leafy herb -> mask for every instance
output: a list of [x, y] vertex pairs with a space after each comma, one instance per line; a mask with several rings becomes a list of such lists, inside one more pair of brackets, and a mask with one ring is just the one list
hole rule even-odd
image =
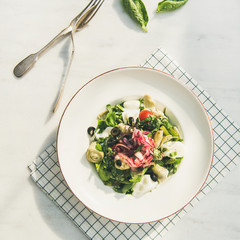
[[[137, 22], [144, 31], [147, 32], [147, 25], [149, 20], [147, 10], [142, 0], [121, 0], [122, 4], [123, 7], [127, 14], [136, 22]], [[177, 9], [187, 3], [188, 0], [162, 0], [162, 1], [158, 3], [157, 9], [156, 11], [157, 13], [162, 12], [166, 12], [173, 11]]]
[[164, 0], [158, 3], [157, 13], [162, 12], [166, 12], [175, 10], [184, 5], [188, 0]]
[[162, 166], [168, 169], [169, 173], [174, 174], [176, 173], [177, 169], [177, 167], [181, 162], [183, 158], [183, 157], [174, 158], [164, 157], [162, 161], [158, 161], [162, 163]]
[[125, 10], [134, 21], [138, 23], [145, 32], [147, 32], [147, 26], [146, 28], [149, 19], [148, 16], [147, 11], [143, 2], [141, 1], [143, 0], [122, 0], [122, 3], [123, 7]]
[[107, 113], [103, 118], [99, 119], [98, 120], [98, 124], [96, 130], [98, 130], [98, 133], [102, 133], [107, 127], [114, 127], [118, 124], [123, 122], [122, 116], [123, 108], [121, 104], [113, 105], [108, 104], [106, 107], [107, 111]]
[[124, 104], [122, 103], [123, 104], [112, 105], [108, 104], [106, 107], [106, 109], [110, 112], [114, 111], [115, 112], [123, 112], [123, 110], [124, 110], [122, 105]]
[[144, 99], [142, 98], [140, 99], [139, 100], [140, 104], [139, 109], [140, 111], [144, 110]]
[[162, 125], [162, 121], [154, 115], [151, 115], [147, 118], [146, 118], [143, 120], [139, 122], [139, 126], [144, 130], [151, 131], [153, 133], [155, 131], [159, 130], [161, 125]]
[[106, 120], [105, 121], [107, 126], [114, 127], [116, 124], [117, 126], [116, 119], [116, 113], [114, 112], [109, 112], [106, 117]]
[[162, 119], [162, 125], [168, 130], [174, 126], [169, 122], [169, 120], [168, 119]]
[[133, 172], [131, 173], [132, 177], [129, 181], [133, 183], [135, 183], [140, 182], [145, 173], [147, 172], [148, 168], [147, 166], [146, 168], [145, 168], [139, 173], [135, 173]]
[[98, 133], [102, 133], [106, 128], [107, 126], [105, 121], [103, 120], [99, 120], [98, 118], [98, 124], [96, 129], [100, 129], [98, 131]]
[[103, 151], [102, 148], [101, 144], [97, 143], [95, 147], [97, 151], [98, 150], [99, 151]]

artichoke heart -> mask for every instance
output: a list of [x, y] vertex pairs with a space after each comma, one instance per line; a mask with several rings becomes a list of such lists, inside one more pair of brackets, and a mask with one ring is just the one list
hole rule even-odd
[[144, 95], [143, 100], [144, 100], [144, 104], [145, 108], [146, 108], [150, 109], [155, 108], [155, 103], [151, 98], [149, 95]]
[[152, 168], [153, 173], [157, 175], [159, 182], [162, 182], [167, 179], [167, 177], [169, 173], [168, 169], [164, 168], [165, 167], [160, 166], [157, 164], [155, 164]]
[[101, 162], [104, 156], [104, 153], [100, 151], [99, 152], [96, 148], [96, 142], [92, 142], [89, 146], [88, 150], [87, 151], [87, 155], [86, 153], [88, 161], [92, 162], [93, 163], [97, 163]]
[[[150, 109], [156, 117], [162, 117], [166, 118], [166, 117], [162, 111], [163, 109], [164, 111], [164, 107], [162, 107], [163, 106], [158, 104], [150, 97], [152, 96], [146, 95], [144, 95], [143, 99], [145, 108]], [[161, 107], [161, 110], [160, 108]]]
[[159, 147], [161, 142], [163, 138], [163, 132], [164, 131], [160, 130], [156, 132], [154, 136], [154, 143], [156, 148], [158, 148]]

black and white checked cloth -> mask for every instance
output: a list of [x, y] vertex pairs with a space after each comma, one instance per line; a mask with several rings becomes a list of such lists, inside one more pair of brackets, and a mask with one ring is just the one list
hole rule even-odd
[[158, 69], [168, 73], [174, 76], [185, 84], [196, 94], [203, 104], [208, 113], [213, 127], [215, 143], [215, 149], [213, 165], [205, 185], [193, 201], [180, 211], [166, 219], [157, 222], [145, 224], [127, 224], [111, 221], [92, 212], [81, 203], [71, 192], [65, 183], [60, 171], [57, 160], [56, 149], [55, 142], [50, 146], [29, 166], [31, 177], [37, 184], [58, 207], [91, 239], [107, 239], [105, 240], [116, 239], [120, 240], [129, 239], [133, 240], [146, 239], [160, 239], [167, 232], [190, 210], [211, 190], [240, 162], [240, 129], [238, 125], [230, 119], [205, 90], [175, 61], [166, 53], [161, 49], [157, 49], [142, 66]]

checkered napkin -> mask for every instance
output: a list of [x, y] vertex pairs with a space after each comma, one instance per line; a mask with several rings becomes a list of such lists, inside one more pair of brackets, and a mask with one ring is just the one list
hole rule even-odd
[[215, 142], [215, 149], [213, 165], [208, 178], [202, 189], [193, 201], [180, 211], [164, 220], [145, 224], [125, 224], [109, 220], [94, 213], [82, 204], [72, 193], [68, 188], [62, 176], [57, 162], [56, 147], [55, 143], [48, 147], [29, 167], [32, 178], [37, 184], [46, 194], [90, 239], [119, 239], [129, 239], [133, 240], [138, 239], [160, 239], [167, 232], [211, 190], [240, 162], [240, 129], [216, 103], [208, 93], [175, 61], [161, 49], [157, 49], [142, 66], [158, 69], [166, 72], [177, 78], [185, 84], [198, 96], [208, 113], [213, 127]]

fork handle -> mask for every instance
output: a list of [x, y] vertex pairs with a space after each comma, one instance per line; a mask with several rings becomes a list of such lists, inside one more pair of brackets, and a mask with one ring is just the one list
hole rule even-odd
[[13, 71], [13, 72], [16, 77], [20, 77], [24, 75], [24, 73], [26, 73], [35, 63], [37, 60], [38, 56], [35, 52], [35, 54], [31, 54], [27, 57], [17, 64]]
[[31, 69], [38, 59], [40, 55], [56, 42], [58, 39], [64, 36], [70, 32], [72, 28], [68, 27], [64, 29], [58, 34], [49, 42], [41, 49], [40, 49], [37, 53], [31, 54], [16, 65], [13, 71], [14, 75], [17, 77], [22, 77], [27, 71]]

